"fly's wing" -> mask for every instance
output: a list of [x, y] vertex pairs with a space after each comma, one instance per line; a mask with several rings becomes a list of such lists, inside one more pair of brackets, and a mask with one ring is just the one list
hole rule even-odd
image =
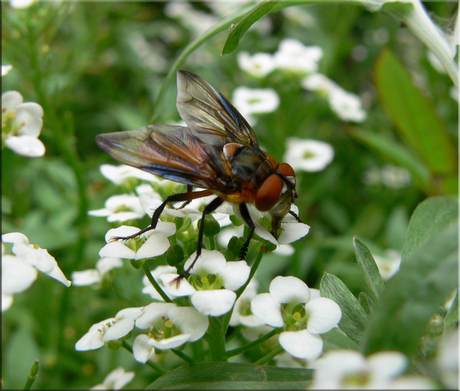
[[206, 145], [192, 134], [188, 128], [179, 126], [161, 126], [152, 125], [136, 130], [123, 131], [97, 135], [96, 140], [98, 146], [115, 159], [123, 163], [173, 181], [189, 185], [218, 190], [224, 193], [229, 191], [228, 186], [231, 180], [229, 176], [228, 168], [223, 163], [222, 154], [214, 146]]
[[187, 124], [194, 135], [204, 142], [220, 147], [228, 143], [238, 143], [247, 146], [251, 146], [258, 147], [258, 141], [251, 127], [243, 117], [236, 109], [220, 92], [199, 76], [191, 72], [180, 70], [177, 74], [178, 95], [177, 98], [177, 108], [182, 118]]

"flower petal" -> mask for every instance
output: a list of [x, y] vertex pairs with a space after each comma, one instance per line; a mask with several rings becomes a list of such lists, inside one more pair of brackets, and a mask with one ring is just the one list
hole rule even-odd
[[242, 287], [249, 277], [250, 271], [251, 269], [245, 261], [238, 261], [236, 262], [227, 262], [225, 267], [219, 274], [224, 280], [224, 284], [225, 288], [234, 291]]
[[209, 318], [191, 307], [178, 307], [169, 311], [169, 316], [172, 321], [176, 325], [186, 334], [190, 335], [189, 340], [191, 342], [195, 341], [203, 337], [207, 330], [209, 325]]
[[307, 330], [302, 330], [298, 331], [285, 331], [280, 334], [279, 339], [280, 345], [290, 354], [295, 357], [310, 360], [314, 360], [320, 356], [322, 352], [323, 342], [322, 338], [318, 335], [309, 333]]
[[275, 327], [282, 327], [284, 324], [283, 319], [281, 313], [281, 304], [277, 301], [273, 299], [269, 293], [263, 293], [256, 296], [251, 302], [251, 310], [254, 315], [261, 320], [266, 324]]
[[150, 339], [146, 334], [139, 334], [135, 339], [133, 345], [133, 355], [136, 361], [143, 363], [147, 362], [149, 358], [155, 354], [153, 346], [149, 343]]
[[307, 329], [312, 333], [319, 334], [326, 332], [337, 326], [342, 314], [339, 305], [329, 298], [320, 297], [309, 301], [305, 306], [305, 310], [310, 314], [307, 325]]
[[220, 316], [230, 311], [235, 303], [237, 297], [235, 292], [225, 289], [216, 290], [198, 291], [191, 295], [191, 301], [194, 307], [201, 313], [205, 315], [216, 316]]
[[2, 292], [9, 294], [17, 294], [22, 292], [29, 288], [37, 278], [38, 274], [37, 269], [29, 263], [18, 257], [6, 254], [2, 256]]
[[278, 276], [272, 280], [269, 287], [270, 295], [276, 300], [280, 303], [291, 303], [289, 302], [306, 303], [310, 298], [310, 291], [307, 285], [303, 281], [296, 277], [290, 276], [285, 277], [283, 276]]
[[42, 141], [35, 137], [26, 135], [20, 136], [11, 136], [6, 138], [5, 143], [6, 146], [17, 154], [22, 156], [29, 157], [40, 157], [44, 155], [46, 151], [45, 147]]
[[127, 335], [133, 330], [134, 326], [134, 319], [125, 318], [115, 322], [105, 333], [102, 339], [103, 342], [109, 342], [107, 341], [117, 340]]
[[[218, 274], [224, 269], [226, 265], [226, 261], [224, 256], [218, 251], [211, 251], [203, 249], [201, 255], [197, 260], [192, 270], [193, 274], [199, 274], [203, 273], [210, 274]], [[196, 251], [187, 260], [184, 265], [185, 271], [191, 265], [194, 260], [196, 256]]]

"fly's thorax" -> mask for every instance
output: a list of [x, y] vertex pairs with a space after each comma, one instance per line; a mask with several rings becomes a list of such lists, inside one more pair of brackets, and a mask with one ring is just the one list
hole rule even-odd
[[267, 157], [259, 148], [251, 146], [246, 146], [236, 143], [229, 143], [223, 146], [223, 151], [225, 159], [230, 162], [233, 179], [237, 182], [241, 183], [242, 187], [249, 187], [249, 184], [256, 189], [262, 185], [266, 178], [274, 173], [274, 167], [271, 161], [267, 159]]

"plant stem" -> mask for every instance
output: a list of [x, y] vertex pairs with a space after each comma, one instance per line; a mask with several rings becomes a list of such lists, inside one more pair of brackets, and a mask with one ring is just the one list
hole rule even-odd
[[242, 353], [262, 343], [267, 340], [281, 331], [283, 330], [281, 329], [273, 329], [273, 330], [266, 334], [258, 338], [258, 339], [238, 348], [231, 350], [226, 352], [226, 357], [228, 358]]
[[210, 350], [210, 360], [213, 362], [222, 361], [226, 361], [225, 342], [225, 334], [223, 326], [220, 318], [210, 317], [209, 320], [209, 326], [207, 334], [207, 338]]
[[171, 349], [172, 352], [179, 357], [190, 364], [195, 364], [196, 362], [195, 360], [181, 351], [176, 349]]
[[172, 301], [156, 281], [152, 275], [145, 261], [142, 267], [150, 283], [153, 285], [157, 292], [158, 292], [165, 302], [172, 302]]
[[256, 365], [262, 365], [268, 362], [272, 359], [279, 354], [283, 352], [283, 349], [280, 345], [279, 347], [275, 349], [260, 359], [255, 362]]

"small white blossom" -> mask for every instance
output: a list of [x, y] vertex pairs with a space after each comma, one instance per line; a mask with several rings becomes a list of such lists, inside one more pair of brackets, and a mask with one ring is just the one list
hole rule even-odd
[[18, 91], [9, 91], [2, 94], [2, 140], [4, 140], [6, 146], [21, 156], [32, 157], [39, 157], [45, 155], [45, 145], [37, 138], [40, 134], [43, 123], [43, 109], [39, 104], [32, 102], [23, 102], [23, 97]]
[[270, 283], [269, 292], [257, 295], [251, 302], [252, 313], [266, 324], [278, 328], [286, 330], [280, 333], [279, 342], [283, 349], [295, 357], [310, 360], [316, 359], [321, 354], [323, 345], [322, 339], [318, 334], [326, 333], [337, 325], [341, 317], [340, 307], [330, 299], [321, 297], [312, 299], [308, 286], [301, 280], [295, 277], [286, 277], [278, 276]]
[[257, 77], [264, 77], [275, 69], [276, 65], [272, 55], [265, 53], [257, 53], [251, 56], [248, 52], [243, 51], [238, 54], [237, 59], [238, 65], [241, 69], [250, 74]]
[[97, 385], [91, 388], [91, 390], [118, 390], [120, 389], [130, 382], [131, 382], [135, 375], [135, 372], [125, 372], [124, 367], [118, 367], [118, 368], [109, 373], [101, 384], [97, 384]]
[[347, 92], [343, 90], [337, 90], [332, 93], [328, 96], [329, 103], [331, 110], [335, 112], [339, 118], [345, 121], [362, 122], [366, 119], [367, 115], [366, 111], [362, 108], [362, 104], [360, 99], [357, 95]]
[[27, 8], [32, 5], [35, 1], [36, 0], [9, 0], [11, 1], [9, 3], [11, 7], [19, 9], [26, 8]]
[[75, 349], [79, 351], [93, 350], [101, 347], [108, 343], [122, 341], [133, 329], [137, 318], [142, 315], [142, 307], [137, 308], [127, 308], [119, 311], [115, 317], [104, 320], [93, 325], [86, 334], [82, 336], [76, 344]]
[[405, 372], [408, 362], [407, 358], [401, 353], [388, 351], [375, 353], [366, 358], [360, 352], [351, 350], [333, 350], [327, 352], [314, 364], [315, 370], [313, 374], [313, 382], [311, 386], [312, 389], [389, 389], [392, 381], [399, 375]]
[[2, 65], [2, 77], [5, 76], [12, 70], [13, 66], [11, 65]]
[[133, 194], [123, 194], [109, 197], [105, 203], [105, 208], [89, 211], [88, 214], [95, 216], [107, 216], [107, 222], [115, 222], [117, 221], [122, 222], [129, 220], [142, 218], [145, 214], [144, 210], [142, 208], [138, 197]]
[[440, 372], [441, 379], [445, 386], [450, 389], [459, 389], [459, 345], [458, 326], [457, 328], [444, 335], [440, 343], [436, 358], [436, 362]]
[[389, 188], [393, 189], [397, 189], [404, 188], [409, 186], [411, 181], [411, 177], [410, 173], [406, 168], [402, 167], [395, 166], [390, 164], [387, 164], [380, 168], [378, 167], [372, 167], [364, 173], [363, 180], [365, 184], [371, 185], [375, 185], [382, 184]]
[[28, 263], [37, 269], [62, 283], [69, 288], [72, 282], [67, 279], [58, 265], [54, 257], [51, 256], [46, 249], [42, 249], [37, 245], [30, 244], [29, 239], [23, 234], [18, 232], [16, 233], [10, 233], [2, 235], [2, 241], [8, 243], [13, 243], [12, 251], [16, 256], [18, 258]]
[[278, 108], [280, 101], [279, 97], [275, 90], [270, 88], [264, 89], [252, 89], [242, 86], [237, 88], [233, 91], [232, 100], [233, 103], [238, 110], [250, 124], [254, 125], [256, 120], [253, 116], [253, 114], [264, 113], [269, 113], [274, 111]]
[[401, 255], [399, 251], [392, 249], [386, 249], [383, 255], [373, 254], [374, 259], [381, 275], [384, 280], [389, 280], [392, 276], [398, 272], [400, 267], [401, 261]]
[[334, 150], [332, 146], [326, 142], [309, 139], [302, 139], [295, 137], [289, 137], [286, 141], [286, 151], [283, 160], [291, 165], [294, 170], [301, 170], [311, 172], [321, 171], [328, 165], [331, 163], [334, 157]]
[[106, 258], [101, 258], [96, 264], [96, 268], [82, 271], [74, 271], [71, 276], [72, 282], [75, 286], [84, 286], [96, 284], [100, 284], [109, 271], [114, 268], [118, 268], [123, 266], [122, 260], [119, 258], [112, 258], [108, 257]]
[[167, 238], [175, 233], [176, 227], [174, 223], [166, 222], [158, 222], [156, 228], [148, 231], [132, 239], [124, 240], [112, 240], [116, 237], [127, 237], [137, 233], [141, 229], [131, 226], [122, 226], [108, 231], [105, 237], [107, 244], [103, 247], [99, 253], [99, 257], [113, 257], [117, 258], [138, 260], [155, 257], [163, 254], [169, 249], [170, 244]]
[[275, 65], [279, 68], [289, 70], [300, 73], [305, 73], [316, 72], [318, 69], [318, 63], [323, 55], [322, 49], [318, 46], [312, 46], [308, 47], [299, 41], [291, 38], [288, 38], [281, 41], [278, 49], [274, 56]]
[[[176, 268], [168, 265], [161, 265], [156, 267], [152, 272], [151, 270], [151, 275], [164, 291], [164, 286], [163, 282], [160, 278], [160, 275], [167, 273], [176, 273]], [[156, 289], [152, 285], [145, 274], [142, 281], [144, 287], [141, 293], [148, 294], [155, 300], [163, 301], [163, 299]], [[172, 300], [176, 298], [177, 296], [170, 294], [168, 294], [165, 292], [168, 296]]]
[[[170, 283], [179, 276], [174, 273], [168, 273], [160, 275], [160, 277], [167, 293], [177, 296], [190, 296], [192, 304], [197, 310], [205, 315], [216, 316], [220, 316], [230, 311], [236, 300], [236, 295], [233, 291], [238, 289], [247, 281], [250, 272], [250, 268], [245, 261], [231, 262], [227, 262], [222, 254], [217, 251], [211, 251], [202, 249], [202, 253], [191, 270], [188, 280], [182, 280], [179, 285]], [[196, 257], [195, 251], [185, 263], [184, 268], [187, 269]]]
[[340, 118], [345, 121], [362, 122], [366, 119], [367, 115], [366, 111], [362, 107], [361, 99], [356, 95], [346, 91], [332, 80], [321, 74], [313, 73], [302, 80], [301, 84], [304, 89], [316, 91], [327, 97], [331, 110]]
[[209, 325], [208, 317], [203, 315], [191, 307], [179, 307], [172, 303], [153, 303], [143, 308], [142, 315], [136, 321], [136, 327], [143, 329], [148, 329], [148, 334], [141, 334], [136, 337], [133, 346], [133, 353], [134, 357], [138, 362], [145, 363], [154, 353], [155, 349], [163, 350], [176, 348], [188, 342], [193, 342], [203, 337], [207, 330]]
[[237, 300], [235, 304], [229, 324], [231, 326], [236, 326], [241, 325], [249, 327], [256, 327], [264, 325], [264, 322], [258, 318], [251, 312], [250, 305], [251, 300], [257, 295], [257, 290], [258, 282], [254, 279], [252, 279], [244, 291], [241, 295]]
[[100, 166], [100, 170], [103, 176], [111, 181], [116, 185], [120, 185], [125, 182], [127, 178], [133, 177], [139, 179], [151, 182], [160, 182], [160, 180], [154, 175], [139, 169], [126, 165], [122, 165], [116, 166], [108, 164], [103, 164]]

